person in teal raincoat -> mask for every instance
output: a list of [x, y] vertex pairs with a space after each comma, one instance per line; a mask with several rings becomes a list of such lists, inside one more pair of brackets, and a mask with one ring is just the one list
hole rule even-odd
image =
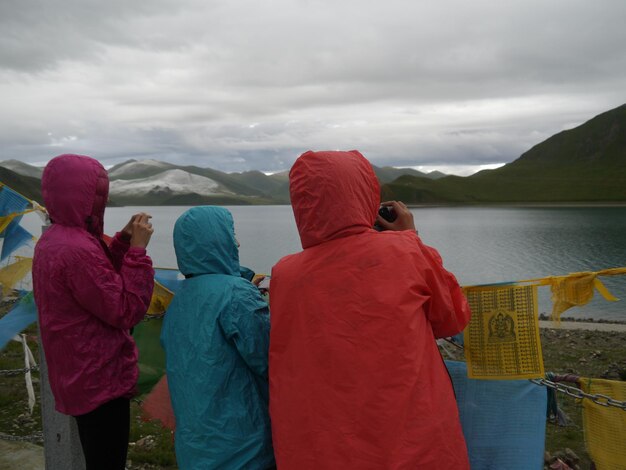
[[179, 269], [186, 278], [167, 310], [162, 329], [161, 342], [166, 352], [166, 371], [176, 423], [175, 447], [179, 469], [246, 469], [263, 470], [275, 467], [268, 410], [268, 383], [269, 309], [255, 285], [241, 276], [238, 251], [232, 215], [222, 207], [203, 206], [189, 209], [177, 220], [174, 230], [174, 245]]

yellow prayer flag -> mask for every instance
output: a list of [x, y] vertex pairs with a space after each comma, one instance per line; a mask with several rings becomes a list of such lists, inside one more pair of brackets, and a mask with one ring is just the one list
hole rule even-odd
[[[583, 423], [585, 442], [589, 454], [598, 470], [626, 470], [626, 446], [624, 441], [626, 434], [626, 411], [613, 406], [606, 407], [595, 403], [588, 399], [583, 399]], [[599, 394], [607, 396], [619, 401], [626, 401], [626, 382], [613, 381], [609, 380], [581, 378], [580, 383], [583, 391], [590, 394]]]
[[469, 326], [465, 330], [464, 335], [465, 355], [467, 363], [468, 377], [479, 379], [511, 379], [544, 378], [544, 370], [538, 323], [536, 286], [511, 286], [501, 287], [475, 287], [463, 289], [471, 308], [472, 314]]
[[598, 273], [592, 272], [574, 273], [567, 276], [562, 276], [549, 278], [552, 294], [553, 307], [551, 317], [553, 321], [558, 321], [563, 312], [572, 307], [585, 305], [593, 298], [594, 292], [594, 288], [598, 290], [605, 299], [609, 301], [617, 301], [618, 299], [611, 295], [609, 291], [597, 277]]
[[21, 257], [14, 263], [6, 266], [0, 269], [0, 282], [2, 290], [2, 298], [4, 298], [15, 285], [26, 276], [26, 274], [30, 272], [32, 268], [32, 258]]
[[0, 217], [0, 233], [3, 233], [11, 222], [15, 217], [15, 214], [8, 214], [10, 215]]
[[174, 296], [174, 293], [161, 284], [155, 280], [154, 283], [154, 288], [152, 296], [150, 305], [147, 312], [148, 315], [157, 315], [164, 314], [166, 310]]
[[4, 216], [0, 216], [0, 234], [4, 232], [8, 226], [16, 217], [24, 215], [28, 213], [33, 212], [34, 209], [30, 209], [23, 211], [9, 214]]

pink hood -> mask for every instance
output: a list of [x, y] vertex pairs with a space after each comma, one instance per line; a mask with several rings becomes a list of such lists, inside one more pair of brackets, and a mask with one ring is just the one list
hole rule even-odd
[[69, 154], [65, 154], [53, 158], [45, 168], [42, 178], [42, 191], [45, 205], [53, 222], [61, 225], [84, 228], [98, 237], [102, 237], [104, 212], [108, 198], [109, 186], [108, 174], [102, 165], [96, 160], [88, 156]]

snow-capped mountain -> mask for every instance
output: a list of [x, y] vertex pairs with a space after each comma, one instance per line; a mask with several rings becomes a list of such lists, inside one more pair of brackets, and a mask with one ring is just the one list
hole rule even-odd
[[129, 180], [121, 179], [111, 180], [110, 185], [109, 194], [114, 198], [119, 197], [126, 198], [136, 196], [143, 196], [148, 194], [159, 195], [167, 195], [171, 196], [183, 194], [196, 194], [202, 196], [210, 196], [220, 194], [232, 194], [231, 192], [224, 189], [215, 181], [209, 178], [197, 175], [178, 169], [170, 169], [149, 177]]
[[288, 183], [263, 174], [259, 172], [227, 173], [212, 169], [193, 166], [181, 166], [154, 160], [128, 160], [109, 169], [110, 189], [111, 199], [116, 203], [129, 205], [136, 204], [158, 205], [165, 204], [176, 204], [190, 205], [203, 203], [214, 204], [284, 203], [288, 201]]
[[170, 169], [176, 168], [176, 166], [169, 163], [149, 159], [140, 161], [132, 160], [123, 163], [110, 168], [108, 172], [110, 180], [122, 179], [125, 180], [140, 179], [155, 175]]
[[[186, 205], [209, 204], [280, 204], [289, 203], [288, 172], [269, 175], [256, 171], [248, 171], [241, 173], [227, 173], [209, 168], [205, 168], [192, 165], [182, 166], [151, 159], [138, 161], [133, 159], [116, 165], [108, 169], [110, 188], [111, 205]], [[15, 160], [0, 161], [0, 167], [4, 167], [22, 176], [33, 176], [40, 180], [43, 169]], [[380, 180], [385, 181], [384, 175], [393, 173], [391, 179], [407, 172], [418, 173], [413, 170], [405, 170], [390, 168], [374, 168]]]

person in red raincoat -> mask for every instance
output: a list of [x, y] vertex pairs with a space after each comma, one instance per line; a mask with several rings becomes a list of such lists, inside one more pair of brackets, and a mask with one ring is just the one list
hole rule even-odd
[[[451, 336], [463, 330], [470, 318], [470, 309], [454, 276], [443, 268], [438, 251], [423, 244], [415, 230], [412, 215], [403, 203], [388, 202], [398, 216], [392, 224], [379, 217], [379, 184], [371, 166], [359, 152], [307, 152], [297, 159], [290, 172], [290, 196], [303, 251], [280, 260], [272, 271], [270, 302], [271, 320], [270, 345], [270, 414], [277, 467], [281, 470], [332, 469], [469, 469], [469, 462], [451, 381], [434, 339]], [[375, 221], [388, 230], [379, 232], [372, 228]]]

